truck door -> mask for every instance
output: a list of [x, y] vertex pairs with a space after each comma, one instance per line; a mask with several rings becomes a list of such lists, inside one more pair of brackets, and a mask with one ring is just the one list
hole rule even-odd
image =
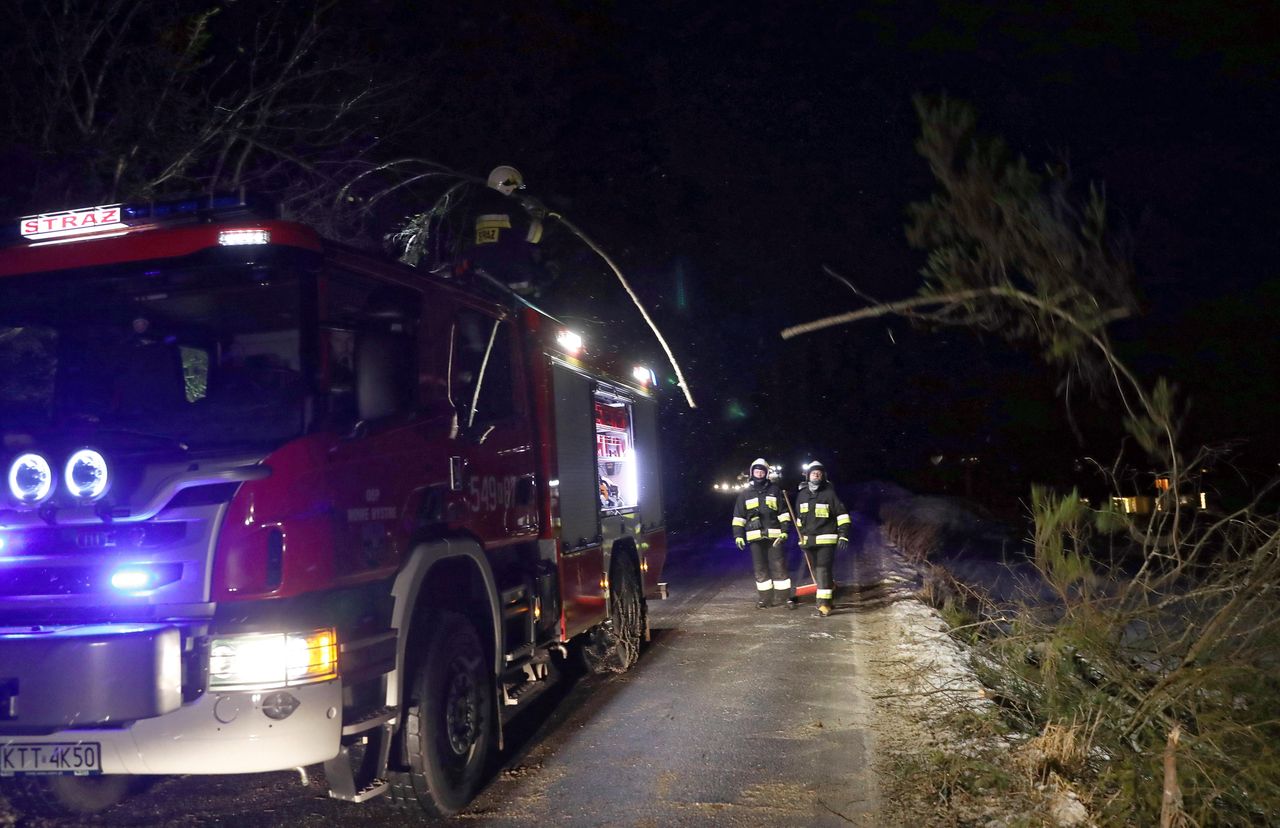
[[449, 395], [456, 417], [450, 461], [453, 472], [451, 482], [454, 512], [488, 545], [493, 546], [535, 538], [538, 532], [533, 435], [524, 389], [525, 373], [517, 357], [513, 320], [463, 306], [456, 309], [451, 324], [451, 349], [448, 362]]
[[338, 438], [327, 448], [325, 463], [331, 493], [336, 552], [334, 566], [339, 577], [390, 571], [398, 565], [417, 517], [423, 484], [446, 476], [436, 450], [447, 423], [422, 416], [415, 401], [416, 367], [414, 357], [423, 295], [410, 289], [383, 283], [363, 275], [334, 269], [323, 280], [320, 304], [320, 344], [324, 400], [316, 414]]

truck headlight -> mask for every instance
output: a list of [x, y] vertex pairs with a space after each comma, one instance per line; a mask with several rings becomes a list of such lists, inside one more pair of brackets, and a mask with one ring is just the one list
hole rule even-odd
[[85, 448], [75, 452], [69, 457], [64, 470], [64, 480], [67, 490], [75, 497], [82, 500], [94, 500], [100, 497], [106, 492], [109, 481], [108, 467], [105, 458], [97, 451]]
[[211, 690], [256, 689], [301, 685], [332, 679], [337, 676], [337, 660], [338, 650], [335, 631], [330, 627], [306, 633], [259, 633], [216, 637], [210, 641], [210, 674], [209, 685]]
[[26, 453], [16, 457], [10, 466], [7, 476], [9, 491], [16, 500], [25, 504], [35, 504], [44, 501], [53, 493], [54, 477], [49, 463], [43, 456], [33, 453]]

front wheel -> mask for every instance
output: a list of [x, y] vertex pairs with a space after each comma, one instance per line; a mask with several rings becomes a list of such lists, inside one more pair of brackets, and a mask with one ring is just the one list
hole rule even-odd
[[0, 790], [17, 810], [28, 816], [61, 817], [83, 817], [99, 813], [119, 803], [129, 793], [134, 777], [123, 775], [78, 776], [30, 776], [5, 779]]
[[626, 672], [637, 662], [644, 633], [646, 608], [638, 567], [630, 554], [624, 554], [616, 558], [611, 568], [609, 600], [610, 613], [607, 622], [591, 631], [582, 648], [583, 658], [588, 669], [595, 674]]
[[414, 677], [406, 712], [404, 736], [409, 772], [392, 774], [392, 797], [401, 802], [414, 802], [432, 816], [453, 816], [463, 809], [474, 797], [481, 782], [495, 734], [494, 684], [491, 667], [473, 623], [459, 613], [441, 612], [432, 624], [426, 654]]

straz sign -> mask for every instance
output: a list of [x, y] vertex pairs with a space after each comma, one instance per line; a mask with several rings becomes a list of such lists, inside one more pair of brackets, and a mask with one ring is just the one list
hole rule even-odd
[[88, 235], [110, 231], [127, 229], [122, 220], [121, 205], [109, 205], [28, 216], [19, 220], [20, 232], [22, 236], [33, 241], [38, 241]]

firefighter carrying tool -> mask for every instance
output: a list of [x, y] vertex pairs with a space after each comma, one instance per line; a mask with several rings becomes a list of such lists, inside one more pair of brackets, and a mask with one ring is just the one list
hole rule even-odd
[[798, 529], [801, 537], [801, 545], [807, 557], [812, 559], [816, 586], [817, 612], [820, 617], [827, 617], [831, 613], [833, 598], [832, 564], [835, 552], [848, 547], [848, 534], [851, 518], [826, 476], [824, 465], [817, 460], [805, 465], [806, 482], [802, 484], [796, 500]]
[[803, 537], [800, 533], [800, 527], [791, 501], [784, 488], [783, 495], [787, 511], [791, 518], [791, 524], [796, 533], [797, 543], [800, 547], [810, 578], [811, 583], [796, 587], [793, 591], [793, 597], [797, 599], [797, 604], [800, 596], [815, 594], [817, 586], [813, 568], [813, 563], [809, 554], [803, 545]]
[[746, 487], [739, 495], [735, 504], [732, 525], [735, 542], [739, 549], [750, 547], [758, 597], [757, 608], [766, 608], [774, 604], [773, 597], [777, 597], [779, 603], [784, 601], [791, 610], [798, 604], [793, 594], [785, 559], [785, 527], [791, 523], [791, 515], [783, 506], [783, 493], [776, 483], [769, 479], [769, 464], [762, 458], [757, 458], [750, 466], [750, 479]]

